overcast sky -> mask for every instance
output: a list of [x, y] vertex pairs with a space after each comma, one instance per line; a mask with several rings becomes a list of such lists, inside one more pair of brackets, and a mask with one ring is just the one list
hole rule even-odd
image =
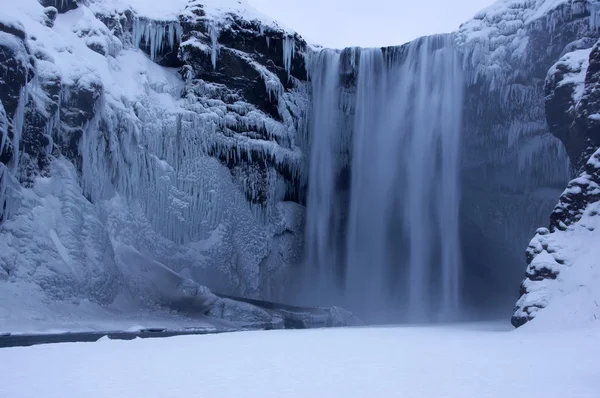
[[281, 22], [285, 26], [293, 29], [305, 37], [310, 42], [330, 47], [363, 46], [361, 47], [396, 45], [404, 43], [417, 37], [434, 33], [442, 33], [456, 30], [461, 23], [469, 19], [478, 11], [493, 3], [495, 0], [247, 0], [257, 9]]

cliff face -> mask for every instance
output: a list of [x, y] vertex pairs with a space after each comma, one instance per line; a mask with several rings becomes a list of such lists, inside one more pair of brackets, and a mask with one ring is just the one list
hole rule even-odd
[[[207, 284], [220, 292], [270, 299], [288, 298], [294, 271], [302, 258], [311, 108], [313, 100], [307, 74], [316, 58], [302, 38], [235, 0], [174, 1], [150, 5], [126, 0], [23, 0], [4, 9], [0, 21], [0, 281], [0, 300], [16, 292], [30, 292], [31, 303], [49, 298], [109, 304], [125, 292], [140, 307], [164, 306], [222, 313], [234, 311], [200, 285]], [[598, 97], [597, 3], [589, 0], [503, 0], [483, 11], [453, 34], [453, 44], [461, 53], [466, 80], [462, 111], [460, 239], [462, 243], [461, 301], [489, 313], [490, 308], [506, 308], [522, 274], [520, 253], [534, 230], [552, 213], [550, 229], [539, 229], [527, 252], [528, 269], [512, 322], [517, 326], [533, 318], [540, 309], [590, 275], [569, 271], [581, 268], [578, 253], [593, 248], [598, 182], [597, 150], [600, 143]], [[335, 104], [341, 141], [332, 170], [335, 235], [326, 238], [343, 248], [351, 193], [351, 158], [361, 51], [347, 48], [338, 57], [341, 90]], [[424, 39], [402, 47], [381, 49], [381, 57], [398, 62]], [[559, 195], [570, 177], [569, 165], [580, 175]]]
[[600, 138], [598, 120], [600, 109], [599, 93], [600, 81], [600, 48], [597, 42], [593, 48], [568, 53], [550, 69], [546, 83], [546, 106], [548, 121], [553, 133], [562, 140], [577, 168], [577, 177], [569, 183], [551, 214], [549, 228], [540, 228], [527, 247], [527, 267], [526, 276], [521, 285], [521, 296], [515, 307], [512, 322], [516, 328], [537, 317], [539, 310], [551, 307], [541, 313], [546, 321], [559, 316], [561, 311], [571, 324], [599, 319], [600, 280], [597, 267], [599, 235], [597, 231], [600, 200]]
[[544, 97], [544, 84], [548, 69], [566, 53], [591, 47], [598, 36], [596, 29], [590, 24], [592, 4], [585, 0], [553, 1], [513, 1], [500, 1], [479, 13], [474, 19], [462, 25], [456, 38], [465, 51], [465, 70], [468, 75], [464, 110], [462, 196], [461, 225], [466, 285], [481, 287], [469, 293], [468, 302], [488, 303], [506, 308], [515, 292], [513, 287], [522, 277], [522, 269], [513, 265], [522, 262], [522, 251], [536, 227], [545, 223], [569, 177], [569, 160], [562, 144], [547, 126]]
[[161, 286], [164, 272], [173, 273], [181, 285], [172, 292], [202, 296], [204, 290], [182, 288], [201, 281], [225, 293], [267, 297], [276, 296], [282, 287], [284, 271], [298, 262], [302, 243], [302, 145], [307, 98], [304, 61], [305, 41], [265, 17], [254, 13], [237, 2], [178, 2], [137, 9], [127, 2], [28, 0], [9, 6], [0, 18], [0, 283], [33, 293], [32, 302], [45, 296], [61, 300], [87, 299], [107, 305], [125, 290], [140, 306], [172, 304], [174, 299]]

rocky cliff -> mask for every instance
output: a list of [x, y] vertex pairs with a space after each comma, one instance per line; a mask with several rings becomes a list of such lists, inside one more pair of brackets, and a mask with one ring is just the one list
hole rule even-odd
[[537, 317], [538, 311], [550, 306], [549, 313], [557, 316], [562, 310], [571, 324], [600, 318], [600, 280], [597, 268], [598, 250], [598, 218], [600, 202], [600, 132], [598, 123], [600, 111], [599, 93], [600, 81], [600, 48], [597, 42], [592, 48], [567, 53], [550, 69], [546, 82], [546, 110], [549, 125], [552, 131], [564, 144], [577, 171], [577, 176], [568, 185], [551, 214], [549, 228], [540, 228], [527, 247], [527, 267], [526, 276], [521, 285], [521, 296], [515, 307], [512, 322], [514, 326], [518, 327]]
[[[5, 8], [0, 19], [0, 284], [0, 319], [23, 301], [29, 309], [21, 316], [34, 318], [47, 300], [102, 305], [127, 302], [135, 307], [209, 313], [221, 318], [246, 317], [268, 323], [270, 314], [230, 307], [202, 286], [207, 285], [223, 293], [266, 299], [286, 298], [302, 258], [309, 151], [312, 95], [309, 80], [314, 52], [297, 34], [235, 0], [148, 2], [133, 0], [23, 0]], [[485, 314], [510, 307], [522, 274], [521, 253], [532, 233], [551, 215], [550, 229], [540, 229], [527, 251], [528, 269], [512, 322], [517, 326], [533, 318], [539, 309], [593, 277], [594, 270], [580, 253], [594, 246], [597, 191], [598, 108], [597, 73], [598, 5], [590, 0], [500, 0], [438, 43], [450, 41], [462, 53], [465, 90], [462, 111], [460, 240], [462, 244], [461, 303]], [[337, 230], [344, 230], [351, 181], [349, 164], [360, 58], [358, 49], [345, 49], [339, 57], [341, 82], [339, 127], [344, 136], [334, 173]], [[398, 62], [427, 39], [400, 47], [381, 49], [381, 55]], [[578, 176], [560, 196], [574, 170]]]
[[238, 2], [180, 1], [170, 4], [140, 4], [124, 1], [25, 0], [4, 9], [0, 22], [0, 282], [5, 296], [27, 292], [31, 307], [47, 299], [108, 304], [124, 294], [140, 306], [179, 306], [178, 301], [202, 303], [207, 293], [195, 280], [224, 292], [248, 296], [275, 297], [283, 285], [285, 269], [298, 263], [302, 241], [303, 156], [301, 150], [307, 104], [305, 59], [306, 43], [297, 35]]

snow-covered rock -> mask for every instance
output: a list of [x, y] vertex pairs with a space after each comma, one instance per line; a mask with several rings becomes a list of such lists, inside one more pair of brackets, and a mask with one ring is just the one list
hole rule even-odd
[[600, 228], [600, 148], [588, 161], [582, 174], [568, 185], [553, 213], [551, 229], [541, 228], [530, 243], [527, 251], [528, 265], [525, 278], [521, 285], [521, 296], [515, 307], [512, 322], [516, 328], [544, 313], [542, 323], [553, 325], [570, 325], [581, 324], [600, 319], [600, 268], [597, 263], [600, 256], [599, 234]]
[[[515, 307], [512, 322], [514, 326], [520, 326], [538, 316], [539, 310], [549, 307], [546, 323], [556, 319], [561, 311], [568, 314], [568, 322], [583, 322], [600, 318], [598, 303], [600, 296], [600, 269], [596, 263], [600, 255], [598, 241], [598, 216], [600, 208], [600, 127], [596, 116], [600, 111], [600, 46], [598, 42], [594, 47], [565, 55], [549, 72], [547, 83], [547, 115], [551, 129], [563, 142], [570, 154], [573, 162], [579, 169], [579, 175], [570, 182], [560, 198], [550, 217], [549, 229], [541, 228], [530, 243], [526, 253], [528, 265], [525, 278], [521, 285], [521, 296]], [[582, 307], [577, 309], [570, 306]]]
[[[307, 99], [303, 55], [307, 45], [293, 32], [252, 10], [244, 1], [199, 1], [149, 2], [137, 0], [26, 0], [4, 5], [0, 25], [0, 284], [30, 283], [40, 287], [51, 300], [89, 299], [100, 304], [109, 304], [126, 291], [140, 307], [196, 308], [199, 312], [209, 311], [214, 302], [198, 297], [211, 294], [202, 284], [224, 292], [257, 297], [265, 286], [278, 286], [285, 269], [294, 266], [300, 256], [302, 226], [292, 220], [302, 216], [302, 207], [285, 201], [301, 202], [303, 179], [301, 144]], [[266, 272], [276, 267], [280, 273]]]

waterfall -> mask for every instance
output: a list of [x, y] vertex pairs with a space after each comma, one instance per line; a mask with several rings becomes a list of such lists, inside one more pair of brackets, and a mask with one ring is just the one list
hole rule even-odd
[[332, 50], [323, 50], [313, 55], [309, 65], [311, 73], [313, 100], [311, 115], [311, 122], [309, 176], [310, 186], [308, 192], [307, 204], [310, 209], [306, 224], [306, 241], [308, 257], [310, 284], [317, 284], [317, 291], [323, 296], [329, 295], [335, 287], [336, 274], [334, 265], [340, 261], [336, 256], [337, 251], [334, 237], [335, 197], [335, 182], [338, 171], [337, 158], [339, 139], [341, 138], [339, 101], [340, 95], [340, 53]]
[[[459, 173], [463, 79], [452, 36], [441, 35], [423, 38], [396, 49], [363, 49], [359, 51], [353, 110], [346, 115], [352, 121], [350, 129], [344, 128], [339, 112], [344, 106], [339, 87], [340, 56], [332, 52], [320, 52], [313, 67], [313, 95], [314, 101], [309, 181], [307, 232], [308, 245], [307, 258], [312, 267], [319, 270], [319, 290], [323, 284], [329, 293], [339, 291], [338, 302], [364, 315], [397, 320], [432, 320], [456, 318], [460, 307]], [[348, 166], [351, 170], [350, 187], [346, 192], [348, 205], [334, 199], [341, 194], [337, 184], [343, 159], [339, 143], [351, 138]], [[345, 221], [336, 223], [335, 218], [343, 214]], [[336, 244], [336, 238], [342, 236], [344, 244]]]

